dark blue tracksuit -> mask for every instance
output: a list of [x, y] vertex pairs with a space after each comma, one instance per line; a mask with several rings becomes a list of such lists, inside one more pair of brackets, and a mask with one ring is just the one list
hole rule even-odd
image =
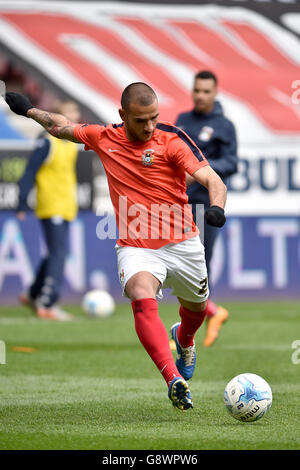
[[[228, 177], [237, 171], [237, 145], [235, 128], [231, 121], [224, 116], [221, 104], [216, 100], [213, 110], [208, 113], [200, 113], [195, 110], [189, 112], [181, 113], [176, 120], [176, 125], [186, 132], [195, 142], [209, 162], [211, 166], [221, 178], [226, 185]], [[209, 207], [210, 203], [207, 189], [196, 182], [188, 187], [187, 192], [193, 211], [194, 218], [196, 221], [196, 204], [204, 204], [205, 208]], [[214, 243], [219, 229], [204, 223], [204, 244], [208, 276], [210, 272], [210, 263], [212, 256]]]
[[[41, 261], [37, 271], [35, 279], [29, 290], [29, 294], [32, 299], [38, 300], [40, 304], [46, 307], [52, 306], [59, 299], [63, 276], [64, 264], [67, 252], [67, 243], [69, 226], [69, 222], [65, 220], [58, 221], [54, 218], [47, 218], [45, 219], [40, 219], [42, 226], [48, 251], [48, 255]], [[24, 174], [19, 183], [19, 203], [17, 211], [24, 211], [28, 210], [27, 202], [27, 197], [30, 190], [34, 186], [36, 174], [43, 163], [47, 159], [50, 149], [50, 142], [47, 137], [41, 136], [34, 151], [30, 157], [29, 161]]]

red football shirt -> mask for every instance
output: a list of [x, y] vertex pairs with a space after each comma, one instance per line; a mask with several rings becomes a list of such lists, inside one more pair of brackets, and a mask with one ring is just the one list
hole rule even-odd
[[180, 129], [168, 123], [158, 123], [150, 141], [144, 142], [132, 142], [128, 140], [123, 124], [111, 124], [107, 126], [82, 124], [75, 127], [74, 135], [77, 140], [85, 144], [85, 150], [94, 150], [101, 158], [107, 177], [111, 199], [115, 212], [119, 234], [119, 239], [117, 243], [121, 246], [132, 246], [155, 249], [170, 243], [176, 243], [200, 234], [193, 220], [192, 213], [186, 193], [185, 172], [192, 174], [208, 162], [192, 140]]

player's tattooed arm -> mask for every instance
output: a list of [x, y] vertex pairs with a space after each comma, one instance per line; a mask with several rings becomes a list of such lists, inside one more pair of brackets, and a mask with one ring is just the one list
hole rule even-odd
[[74, 136], [74, 129], [77, 124], [70, 122], [67, 118], [62, 115], [45, 111], [36, 108], [32, 108], [27, 111], [27, 117], [31, 118], [40, 124], [48, 132], [52, 135], [58, 138], [63, 139], [69, 140], [73, 142], [80, 143]]
[[27, 97], [19, 93], [13, 92], [7, 92], [5, 95], [5, 100], [13, 113], [33, 119], [45, 128], [46, 131], [58, 138], [65, 139], [75, 142], [80, 143], [74, 136], [74, 129], [76, 124], [70, 122], [67, 118], [62, 115], [48, 112], [35, 108]]

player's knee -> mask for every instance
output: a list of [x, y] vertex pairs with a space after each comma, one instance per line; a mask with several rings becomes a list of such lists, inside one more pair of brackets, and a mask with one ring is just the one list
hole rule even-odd
[[200, 304], [200, 308], [199, 312], [202, 312], [200, 313], [204, 312], [207, 306], [207, 301], [205, 301]]
[[155, 295], [151, 292], [148, 291], [144, 289], [137, 289], [135, 290], [130, 292], [129, 294], [127, 293], [128, 296], [131, 300], [132, 301], [144, 299], [151, 298], [155, 298]]
[[133, 284], [135, 285], [130, 284], [126, 286], [125, 291], [128, 296], [132, 301], [139, 300], [147, 298], [155, 298], [155, 294], [150, 286], [146, 286], [142, 284], [138, 283]]
[[205, 301], [198, 304], [194, 304], [197, 306], [195, 307], [196, 309], [195, 311], [199, 313], [201, 313], [205, 310], [207, 305], [207, 301]]
[[205, 310], [207, 305], [207, 301], [203, 301], [205, 302], [197, 303], [190, 303], [189, 307], [187, 308], [193, 312], [197, 313], [201, 313]]
[[140, 300], [146, 298], [155, 298], [159, 286], [159, 282], [154, 276], [149, 273], [145, 272], [139, 272], [131, 277], [127, 282], [125, 289], [126, 294], [132, 301], [136, 300]]

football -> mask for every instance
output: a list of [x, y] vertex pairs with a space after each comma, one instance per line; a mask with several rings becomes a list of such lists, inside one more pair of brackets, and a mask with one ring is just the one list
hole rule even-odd
[[272, 392], [268, 383], [261, 377], [252, 373], [243, 373], [233, 378], [226, 386], [224, 392], [224, 402], [229, 413], [238, 420], [245, 422], [250, 422], [259, 420], [264, 416], [271, 406], [272, 402]]
[[85, 313], [90, 316], [95, 317], [103, 318], [109, 316], [114, 312], [115, 308], [115, 303], [113, 298], [107, 291], [101, 290], [91, 290], [85, 294], [82, 300], [82, 307]]

